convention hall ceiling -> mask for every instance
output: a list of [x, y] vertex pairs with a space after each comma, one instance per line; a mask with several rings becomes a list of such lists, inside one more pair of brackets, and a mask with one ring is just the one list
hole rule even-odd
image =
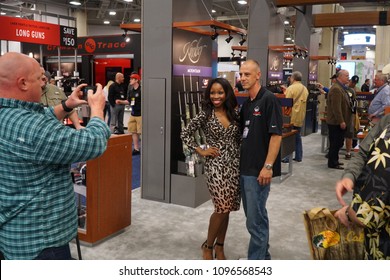
[[[122, 23], [132, 23], [141, 17], [141, 4], [142, 0], [79, 0], [81, 6], [75, 6], [70, 4], [71, 0], [34, 0], [28, 1], [6, 0], [0, 0], [0, 6], [1, 12], [9, 16], [14, 16], [18, 15], [24, 18], [33, 18], [33, 13], [28, 11], [39, 6], [39, 10], [45, 11], [45, 6], [50, 4], [67, 8], [71, 16], [76, 9], [86, 12], [88, 25], [104, 25], [104, 21], [109, 21], [108, 25], [113, 26], [118, 26]], [[248, 25], [248, 10], [249, 0], [247, 4], [239, 4], [237, 0], [212, 0], [212, 11], [208, 11], [213, 19], [241, 28], [247, 29]], [[341, 9], [346, 12], [353, 11], [384, 10], [388, 10], [390, 5], [390, 1], [367, 0], [365, 1], [358, 1], [351, 3], [343, 3]], [[285, 25], [285, 37], [294, 37], [294, 18], [296, 13], [300, 11], [299, 7], [278, 8], [274, 6], [280, 18], [281, 22], [287, 20], [291, 23]], [[366, 31], [373, 32], [372, 27], [363, 26], [359, 27], [348, 28], [350, 33]], [[115, 12], [115, 15], [110, 15], [110, 12]], [[275, 3], [281, 0], [274, 0]]]

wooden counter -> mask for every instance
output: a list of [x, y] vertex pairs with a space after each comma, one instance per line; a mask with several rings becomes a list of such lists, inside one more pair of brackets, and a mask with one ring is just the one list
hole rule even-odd
[[297, 130], [293, 130], [289, 132], [287, 132], [282, 134], [281, 153], [281, 157], [282, 159], [287, 157], [289, 160], [288, 166], [288, 170], [287, 172], [283, 171], [282, 170], [281, 175], [279, 178], [280, 182], [284, 181], [287, 178], [292, 175], [293, 169], [293, 162], [292, 155], [295, 150], [295, 136], [298, 132]]
[[92, 245], [101, 241], [109, 236], [119, 232], [131, 224], [131, 202], [132, 186], [131, 182], [132, 174], [132, 137], [128, 134], [123, 135], [112, 135], [108, 142], [106, 151], [99, 157], [87, 162], [86, 185], [86, 207], [87, 219], [86, 230], [79, 229], [79, 239]]

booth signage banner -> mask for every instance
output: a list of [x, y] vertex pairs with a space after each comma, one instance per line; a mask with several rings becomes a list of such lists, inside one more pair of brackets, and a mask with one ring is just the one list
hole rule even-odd
[[140, 43], [140, 34], [130, 34], [130, 42], [126, 43], [121, 35], [99, 36], [81, 37], [77, 37], [77, 43], [75, 38], [75, 47], [66, 46], [48, 45], [43, 48], [43, 54], [46, 56], [57, 56], [59, 47], [61, 50], [61, 55], [74, 55], [74, 48], [77, 48], [78, 52], [78, 55], [89, 55], [112, 54], [125, 54], [134, 53]]
[[212, 67], [211, 58], [210, 60], [212, 49], [212, 42], [210, 37], [191, 32], [186, 31], [182, 30], [174, 30], [173, 35], [174, 42], [173, 47], [173, 64], [205, 66]]
[[2, 30], [0, 34], [0, 39], [4, 40], [20, 42], [25, 42], [37, 44], [49, 45], [60, 45], [60, 30], [59, 25], [56, 25], [42, 22], [11, 17], [0, 16], [0, 25]]
[[283, 53], [272, 50], [269, 50], [268, 59], [268, 79], [267, 84], [272, 85], [274, 85], [281, 84], [283, 79]]
[[174, 30], [173, 37], [174, 44], [173, 45], [173, 76], [181, 76], [183, 75], [188, 76], [211, 77], [213, 72], [212, 65], [212, 61], [213, 49], [212, 42], [210, 37], [191, 32], [180, 30]]
[[357, 60], [361, 59], [362, 60], [366, 59], [366, 48], [362, 46], [353, 46], [351, 50], [351, 59], [353, 60]]
[[62, 46], [76, 48], [77, 46], [77, 28], [69, 27], [60, 25], [60, 32], [61, 36], [60, 45]]
[[312, 59], [309, 63], [309, 84], [315, 84], [317, 83], [318, 69], [318, 61], [313, 61]]
[[212, 68], [210, 67], [195, 66], [183, 65], [174, 65], [173, 68], [173, 75], [176, 76], [181, 76], [184, 74], [185, 76], [189, 76], [191, 75], [193, 76], [210, 77], [212, 76]]

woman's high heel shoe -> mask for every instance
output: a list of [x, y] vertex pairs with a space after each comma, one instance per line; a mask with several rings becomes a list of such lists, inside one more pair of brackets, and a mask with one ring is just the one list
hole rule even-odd
[[[215, 254], [215, 259], [220, 260], [226, 260], [226, 256], [225, 255], [223, 249], [224, 244], [222, 243], [215, 242], [214, 246]], [[217, 246], [222, 248], [221, 249], [218, 253], [216, 249]]]
[[209, 246], [207, 243], [207, 239], [201, 246], [202, 251], [203, 255], [203, 259], [206, 260], [213, 260], [213, 246]]

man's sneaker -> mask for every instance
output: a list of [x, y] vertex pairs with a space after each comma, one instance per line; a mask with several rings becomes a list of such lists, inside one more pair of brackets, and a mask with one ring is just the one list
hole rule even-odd
[[132, 155], [140, 155], [140, 151], [135, 149], [132, 151]]
[[345, 154], [345, 158], [346, 160], [350, 160], [352, 156], [351, 154]]

